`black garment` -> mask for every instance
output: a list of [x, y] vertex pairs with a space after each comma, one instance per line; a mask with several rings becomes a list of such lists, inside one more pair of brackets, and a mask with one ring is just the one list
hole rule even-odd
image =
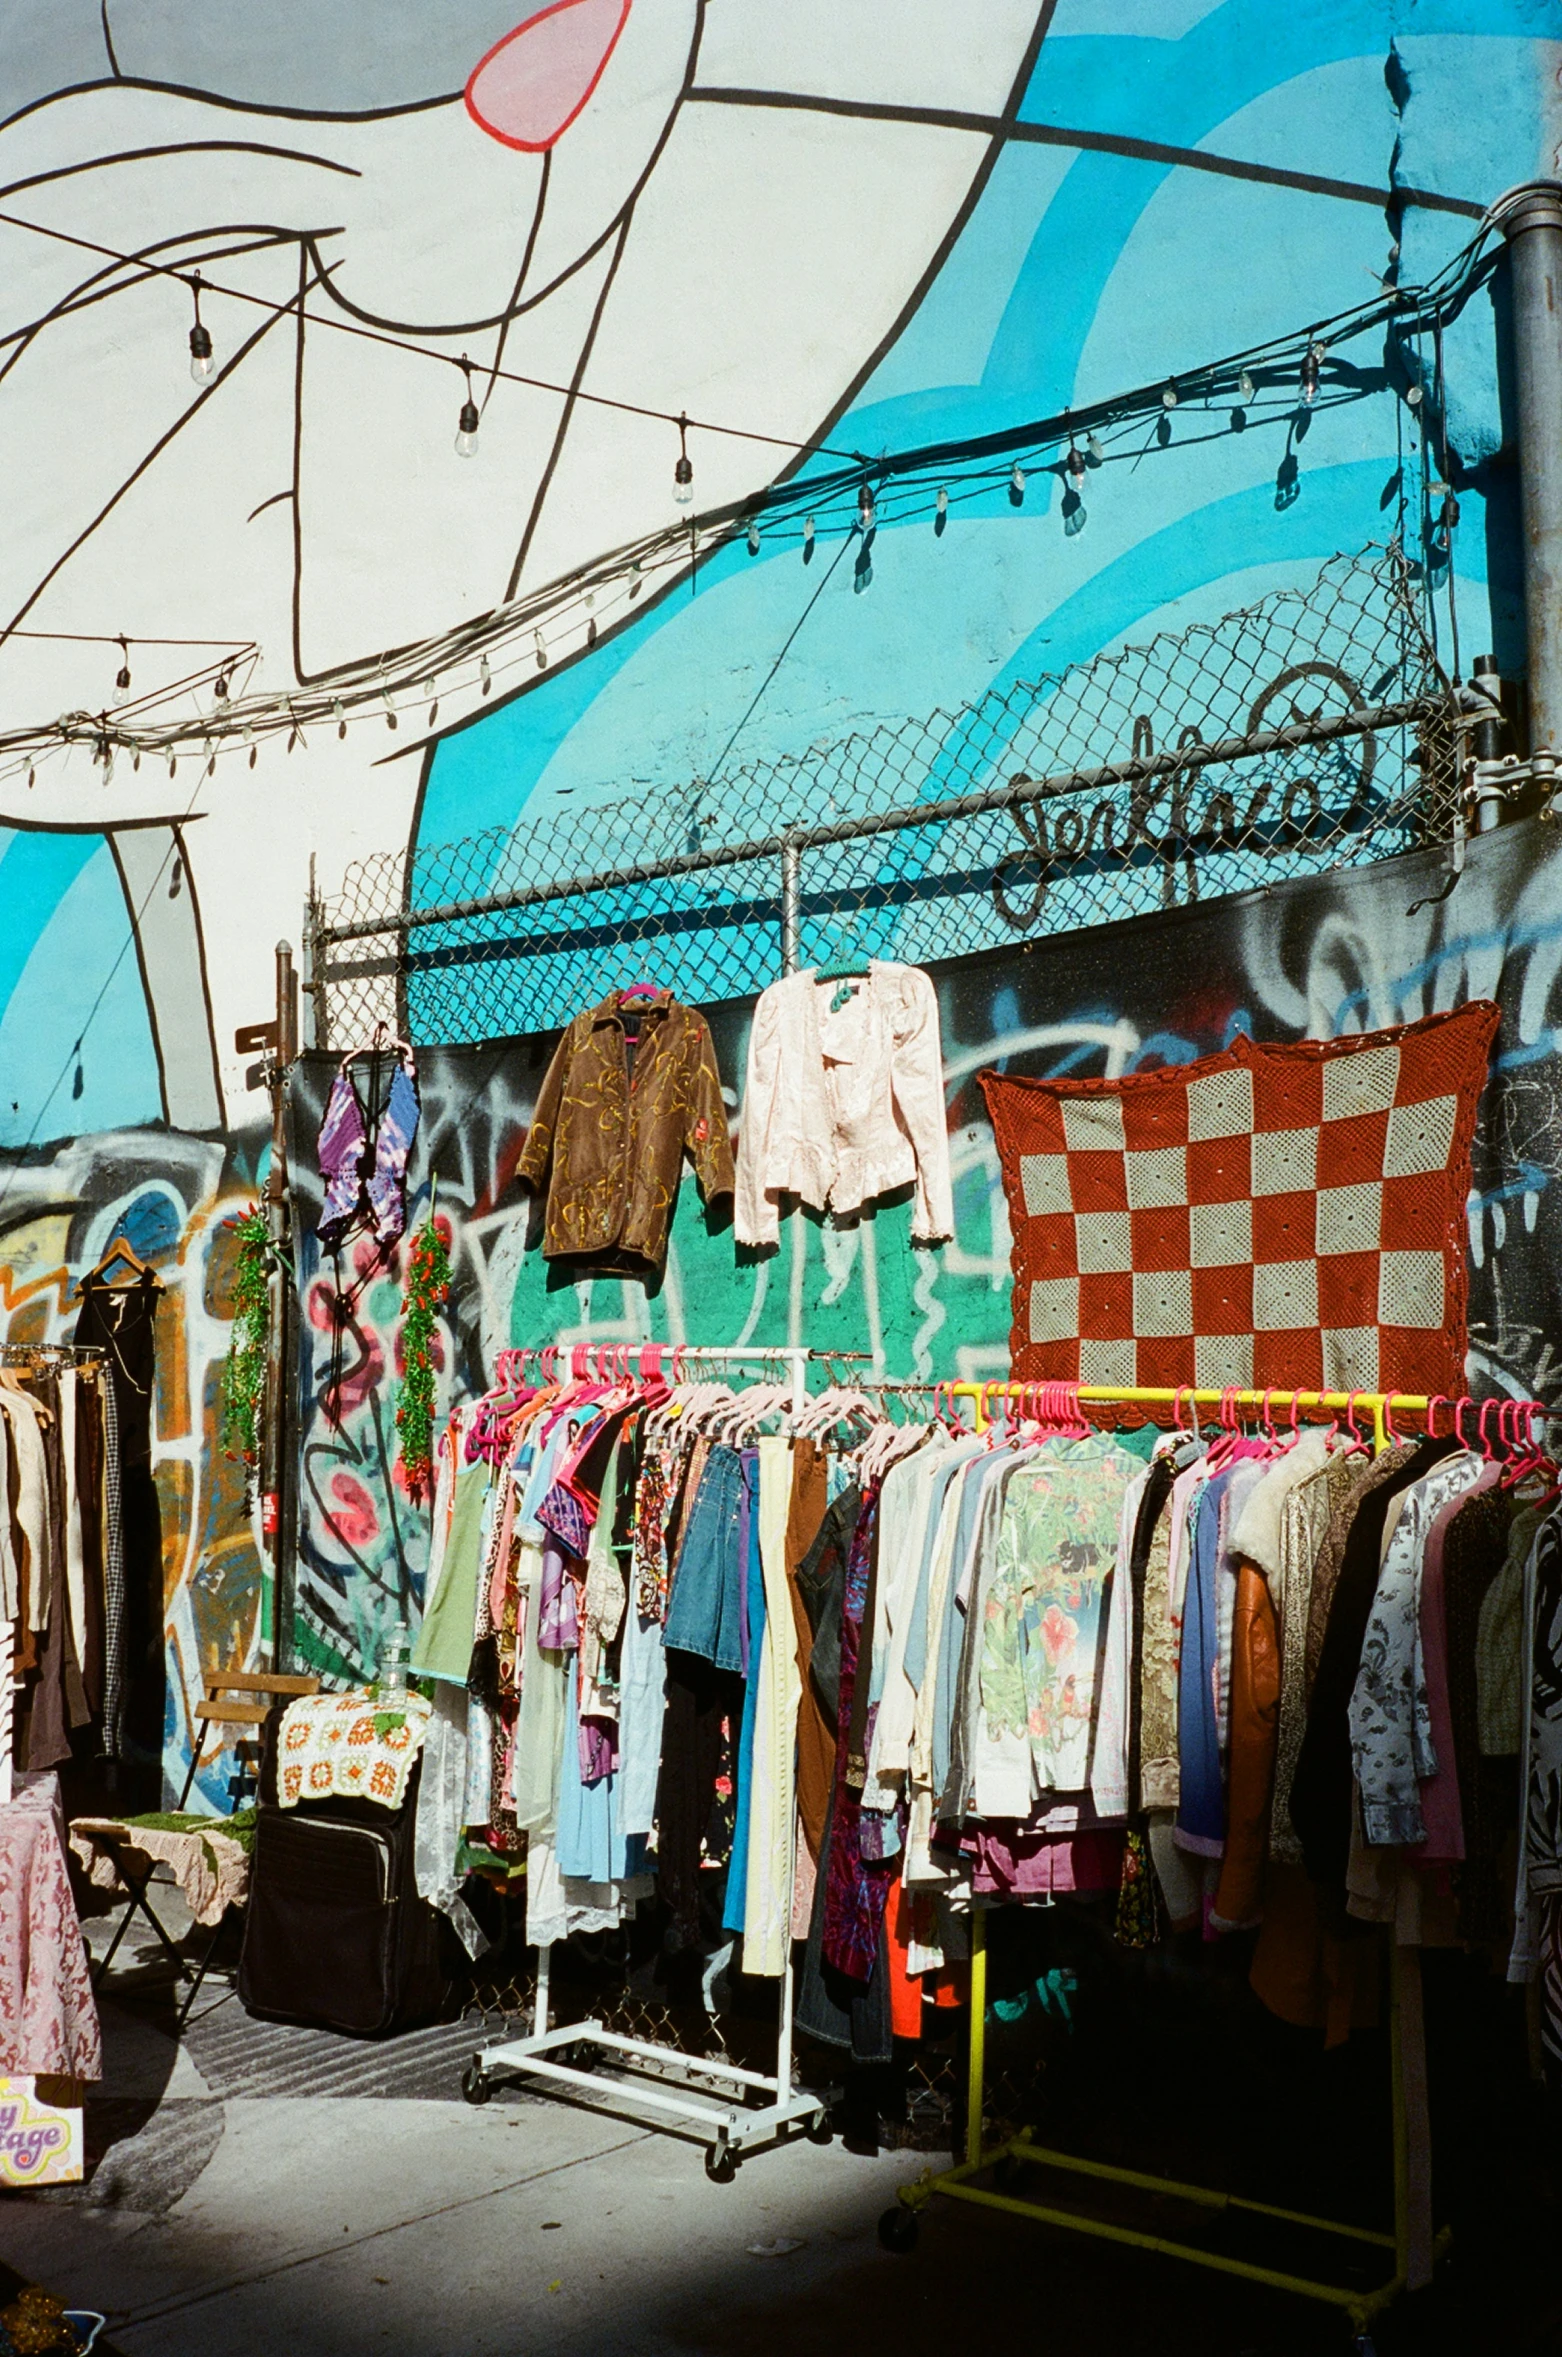
[[700, 1941], [701, 1852], [712, 1818], [717, 1781], [742, 1715], [745, 1680], [692, 1653], [670, 1647], [665, 1652], [665, 1702], [657, 1809], [657, 1869], [660, 1893], [669, 1915], [669, 1945], [677, 1949], [694, 1948]]
[[828, 2045], [849, 2050], [855, 2063], [888, 2063], [894, 2050], [891, 2016], [886, 1924], [881, 1920], [876, 1957], [867, 1983], [849, 1979], [824, 1958], [822, 1950], [829, 1854], [839, 1790], [831, 1794], [804, 1957], [798, 1977], [795, 2018], [797, 2030]]
[[841, 1630], [847, 1565], [862, 1502], [861, 1490], [855, 1483], [842, 1492], [827, 1511], [814, 1542], [797, 1570], [797, 1586], [812, 1633], [813, 1643], [809, 1670], [810, 1680], [833, 1734], [838, 1722]]
[[1354, 1768], [1348, 1713], [1380, 1574], [1382, 1542], [1389, 1502], [1418, 1480], [1457, 1445], [1451, 1440], [1421, 1442], [1400, 1471], [1366, 1493], [1358, 1506], [1345, 1545], [1329, 1611], [1291, 1793], [1291, 1815], [1310, 1879], [1343, 1892], [1350, 1853]]
[[1511, 1925], [1512, 1875], [1502, 1876], [1500, 1862], [1505, 1839], [1517, 1828], [1521, 1788], [1517, 1758], [1484, 1759], [1480, 1752], [1476, 1652], [1481, 1607], [1506, 1558], [1514, 1500], [1500, 1485], [1463, 1500], [1444, 1531], [1443, 1575], [1449, 1710], [1460, 1799], [1465, 1857], [1452, 1871], [1462, 1937], [1473, 1942], [1506, 1941]]
[[74, 1342], [104, 1349], [113, 1393], [120, 1476], [120, 1552], [123, 1564], [123, 1606], [116, 1626], [112, 1583], [107, 1599], [109, 1617], [105, 1633], [104, 1748], [111, 1758], [123, 1757], [136, 1770], [117, 1805], [155, 1807], [161, 1804], [166, 1691], [161, 1514], [152, 1468], [151, 1417], [156, 1368], [155, 1314], [164, 1288], [149, 1270], [133, 1285], [119, 1286], [93, 1274], [83, 1280]]

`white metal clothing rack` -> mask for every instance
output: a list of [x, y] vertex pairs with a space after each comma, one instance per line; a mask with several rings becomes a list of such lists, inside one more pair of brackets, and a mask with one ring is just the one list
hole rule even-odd
[[[642, 2105], [673, 2133], [692, 2134], [705, 2142], [706, 2173], [716, 2182], [730, 2182], [745, 2150], [780, 2141], [793, 2125], [820, 2144], [830, 2140], [829, 2091], [803, 2091], [794, 2082], [792, 1970], [788, 1961], [781, 1973], [776, 2067], [772, 2074], [754, 2072], [725, 2061], [618, 2034], [598, 2020], [550, 2025], [551, 1946], [539, 1949], [533, 2033], [476, 2050], [461, 2080], [462, 2093], [470, 2103], [486, 2103], [495, 2074], [515, 2071], [611, 2104]], [[805, 1347], [745, 1346], [685, 1347], [663, 1371], [677, 1379], [683, 1362], [786, 1363], [794, 1414], [807, 1403], [806, 1367], [812, 1354]], [[608, 2080], [561, 2057], [588, 2048], [599, 2049], [625, 2073]], [[791, 1873], [784, 1899], [784, 1920], [791, 1921]], [[613, 1359], [612, 1347], [603, 1348], [604, 1365]], [[792, 1858], [798, 1830], [794, 1820]]]

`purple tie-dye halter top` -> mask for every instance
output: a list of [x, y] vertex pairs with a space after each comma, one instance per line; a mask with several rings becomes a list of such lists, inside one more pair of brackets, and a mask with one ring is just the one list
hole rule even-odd
[[384, 1247], [399, 1239], [405, 1224], [404, 1186], [409, 1153], [418, 1126], [420, 1110], [413, 1062], [409, 1055], [398, 1061], [371, 1149], [362, 1106], [344, 1065], [334, 1079], [319, 1139], [320, 1168], [325, 1185], [325, 1208], [317, 1231], [323, 1245], [334, 1249], [360, 1221]]

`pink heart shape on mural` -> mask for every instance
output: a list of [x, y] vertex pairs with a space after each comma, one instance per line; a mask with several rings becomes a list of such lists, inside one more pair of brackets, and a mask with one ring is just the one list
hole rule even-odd
[[466, 109], [483, 130], [502, 143], [531, 153], [549, 149], [579, 115], [597, 86], [629, 14], [631, 0], [555, 0], [511, 30], [478, 62], [465, 87]]

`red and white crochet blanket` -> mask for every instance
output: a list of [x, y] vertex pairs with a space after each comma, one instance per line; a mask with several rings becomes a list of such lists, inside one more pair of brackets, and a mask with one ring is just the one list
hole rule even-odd
[[1269, 1046], [1238, 1035], [1228, 1050], [1188, 1064], [1101, 1081], [980, 1075], [998, 1145], [1014, 1238], [1013, 1377], [1127, 1387], [1184, 1385], [1459, 1393], [1464, 1390], [1466, 1205], [1476, 1113], [1500, 1010], [1478, 1000], [1449, 1013], [1353, 1038]]

